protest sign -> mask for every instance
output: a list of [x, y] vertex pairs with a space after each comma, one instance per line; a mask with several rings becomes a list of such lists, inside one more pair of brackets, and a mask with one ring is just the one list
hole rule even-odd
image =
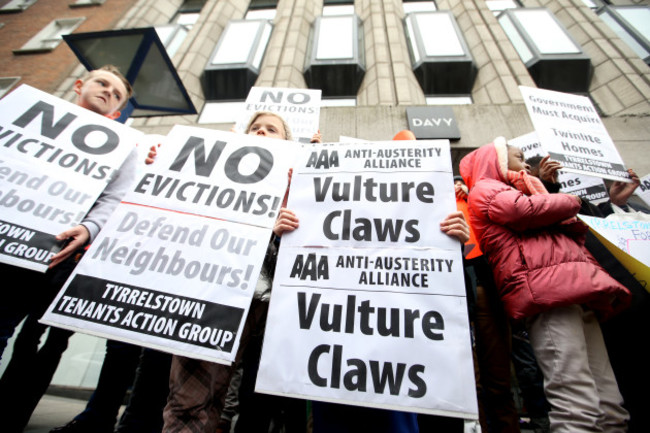
[[635, 220], [630, 217], [613, 214], [604, 219], [579, 214], [578, 217], [588, 225], [590, 229], [607, 248], [646, 289], [650, 291], [650, 246], [650, 221], [643, 221]]
[[289, 166], [279, 154], [290, 152], [296, 144], [286, 141], [176, 125], [165, 139], [155, 163], [147, 167], [92, 245], [44, 316], [43, 323], [136, 344], [190, 357], [228, 364], [233, 361], [275, 220], [286, 191]]
[[244, 112], [236, 123], [235, 130], [243, 133], [251, 116], [258, 111], [266, 111], [276, 113], [284, 118], [290, 128], [294, 140], [308, 143], [319, 129], [320, 113], [321, 89], [315, 89], [278, 88], [272, 87], [252, 87], [247, 97], [244, 108]]
[[79, 224], [106, 186], [109, 179], [133, 149], [141, 133], [93, 112], [23, 84], [0, 101], [0, 192], [0, 262], [45, 272], [51, 258], [62, 246], [54, 237], [67, 229]]
[[288, 206], [301, 220], [298, 229], [283, 236], [277, 264], [256, 391], [307, 399], [476, 419], [476, 399], [461, 251], [458, 241], [441, 232], [439, 224], [449, 213], [456, 212], [449, 143], [446, 139], [416, 141], [349, 143], [306, 145], [298, 157], [294, 170]]
[[629, 182], [629, 175], [613, 142], [591, 102], [587, 97], [535, 88], [519, 86], [531, 119], [543, 147], [552, 159], [561, 162], [565, 170], [578, 173]]
[[[564, 193], [577, 195], [583, 199], [596, 203], [608, 200], [609, 198], [606, 186], [602, 178], [584, 175], [577, 173], [559, 170], [558, 181], [560, 185], [560, 191]], [[509, 144], [519, 147], [522, 151], [526, 160], [537, 155], [543, 157], [548, 155], [542, 146], [536, 132], [533, 132], [508, 140]]]
[[650, 174], [640, 179], [640, 184], [635, 193], [638, 196], [646, 203], [646, 205], [650, 206]]

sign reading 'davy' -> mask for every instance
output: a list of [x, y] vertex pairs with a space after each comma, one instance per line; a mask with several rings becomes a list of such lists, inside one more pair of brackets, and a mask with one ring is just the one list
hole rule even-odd
[[244, 132], [251, 117], [254, 113], [261, 111], [273, 112], [281, 116], [289, 125], [294, 141], [309, 142], [313, 136], [319, 130], [321, 89], [272, 88], [268, 87], [252, 87], [245, 102], [245, 111], [236, 124], [235, 131]]
[[52, 256], [60, 250], [61, 244], [54, 238], [57, 234], [80, 223], [105, 187], [112, 174], [132, 151], [141, 133], [76, 105], [23, 84], [0, 101], [0, 262], [45, 272]]
[[650, 207], [650, 174], [640, 179], [640, 184], [638, 189], [634, 192]]
[[274, 223], [287, 187], [289, 165], [278, 155], [293, 152], [295, 143], [240, 134], [181, 126], [175, 126], [167, 137], [154, 164], [150, 165], [104, 227], [44, 316], [44, 323], [153, 348], [190, 357], [228, 364], [233, 361]]
[[455, 116], [451, 107], [441, 106], [429, 106], [427, 107], [407, 107], [406, 112], [409, 128], [418, 139], [442, 139], [459, 140], [461, 136]]
[[256, 391], [308, 399], [476, 419], [477, 408], [461, 254], [458, 241], [441, 232], [439, 223], [455, 209], [449, 142], [429, 140], [305, 145], [294, 167], [288, 207], [296, 213], [300, 221], [299, 229], [283, 236], [278, 259]]
[[[606, 186], [602, 178], [598, 177], [582, 175], [577, 173], [559, 170], [558, 182], [561, 186], [560, 191], [564, 193], [577, 195], [583, 199], [596, 203], [608, 200], [609, 196]], [[533, 132], [507, 141], [510, 144], [519, 147], [522, 151], [526, 160], [532, 157], [538, 156], [542, 157], [548, 155], [540, 143], [537, 132]]]
[[615, 146], [590, 100], [586, 97], [535, 88], [519, 86], [533, 124], [543, 146], [552, 159], [561, 162], [565, 170], [615, 180], [629, 181], [629, 175]]
[[590, 229], [608, 249], [645, 288], [650, 291], [650, 221], [644, 221], [634, 220], [632, 216], [613, 214], [604, 219], [582, 215], [578, 215], [580, 219], [588, 225]]

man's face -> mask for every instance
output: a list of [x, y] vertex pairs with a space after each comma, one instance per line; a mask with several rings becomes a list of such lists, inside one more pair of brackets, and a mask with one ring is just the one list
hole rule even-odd
[[120, 115], [118, 109], [128, 95], [126, 87], [118, 77], [109, 71], [96, 70], [85, 81], [81, 80], [77, 80], [74, 87], [75, 91], [78, 95], [76, 104], [99, 114], [115, 119]]
[[256, 135], [279, 139], [286, 139], [286, 136], [283, 124], [281, 120], [275, 116], [265, 115], [261, 115], [252, 124], [248, 132], [249, 135]]

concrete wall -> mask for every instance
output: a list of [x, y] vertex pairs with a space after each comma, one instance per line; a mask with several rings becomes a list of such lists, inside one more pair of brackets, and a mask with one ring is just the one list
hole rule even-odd
[[[389, 140], [397, 131], [407, 128], [405, 106], [424, 105], [424, 95], [412, 72], [402, 21], [404, 14], [400, 0], [355, 0], [355, 10], [363, 22], [367, 71], [357, 96], [357, 107], [322, 108], [320, 126], [326, 141], [337, 141], [340, 135], [377, 140]], [[548, 7], [591, 57], [594, 68], [590, 95], [626, 163], [643, 175], [650, 173], [650, 165], [644, 151], [650, 144], [649, 124], [650, 108], [650, 69], [580, 0], [523, 0], [525, 7]], [[474, 104], [453, 107], [461, 132], [461, 140], [451, 145], [459, 149], [474, 148], [500, 135], [511, 138], [533, 131], [518, 85], [536, 86], [492, 13], [482, 0], [438, 0], [438, 8], [451, 10], [462, 31], [479, 71], [471, 94]], [[322, 0], [279, 0], [272, 34], [256, 85], [304, 88], [306, 84], [302, 75], [307, 50], [308, 36], [314, 17], [321, 13]], [[205, 102], [200, 84], [200, 77], [228, 20], [242, 18], [247, 10], [247, 2], [232, 0], [207, 0], [199, 19], [173, 60], [199, 112]], [[134, 27], [167, 23], [182, 1], [178, 0], [139, 0], [117, 25], [121, 27]], [[147, 133], [165, 134], [176, 124], [196, 124], [198, 115], [156, 117], [133, 120], [133, 126]], [[201, 127], [229, 130], [232, 124], [208, 124]], [[60, 93], [70, 96], [72, 79], [61, 86]], [[459, 150], [455, 155], [465, 154]]]

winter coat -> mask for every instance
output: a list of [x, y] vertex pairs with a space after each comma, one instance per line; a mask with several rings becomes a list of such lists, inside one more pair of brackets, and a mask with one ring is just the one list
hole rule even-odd
[[601, 318], [606, 318], [628, 305], [630, 296], [628, 290], [606, 273], [584, 247], [584, 234], [588, 228], [574, 217], [581, 207], [575, 197], [565, 194], [540, 194], [528, 196], [508, 184], [505, 175], [507, 168], [507, 151], [505, 139], [499, 138], [495, 142], [480, 148], [467, 155], [460, 163], [460, 172], [470, 190], [468, 201], [472, 225], [479, 239], [480, 246], [492, 267], [496, 284], [506, 311], [512, 318], [518, 319], [531, 316], [555, 307], [576, 304], [583, 304], [597, 312]]

